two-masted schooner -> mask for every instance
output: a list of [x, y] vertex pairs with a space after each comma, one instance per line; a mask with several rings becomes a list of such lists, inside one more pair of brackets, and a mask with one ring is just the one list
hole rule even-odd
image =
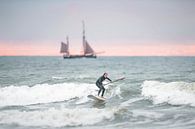
[[60, 53], [64, 54], [63, 55], [64, 60], [65, 59], [74, 58], [84, 58], [82, 57], [89, 58], [95, 58], [97, 57], [95, 52], [89, 44], [86, 39], [85, 34], [85, 26], [84, 22], [82, 22], [83, 24], [83, 42], [82, 40], [83, 44], [83, 54], [77, 55], [71, 55], [69, 51], [69, 40], [67, 35], [66, 41], [67, 39], [66, 43], [62, 42], [61, 41], [61, 46]]

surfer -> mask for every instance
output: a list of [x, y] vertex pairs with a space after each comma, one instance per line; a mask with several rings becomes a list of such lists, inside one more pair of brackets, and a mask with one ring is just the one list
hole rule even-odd
[[111, 79], [107, 77], [108, 75], [109, 74], [105, 73], [100, 77], [99, 78], [96, 82], [96, 86], [99, 88], [98, 95], [98, 97], [102, 90], [101, 98], [102, 97], [103, 97], [105, 90], [105, 89], [102, 82], [106, 79], [110, 81], [111, 82], [113, 81]]

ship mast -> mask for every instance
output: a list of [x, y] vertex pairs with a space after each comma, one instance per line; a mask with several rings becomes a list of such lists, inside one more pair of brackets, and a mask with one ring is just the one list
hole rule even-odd
[[85, 25], [84, 21], [82, 21], [83, 27], [83, 43], [85, 43]]
[[67, 43], [67, 54], [69, 57], [70, 52], [69, 54], [69, 40], [68, 36], [66, 37]]
[[82, 21], [83, 31], [83, 54], [85, 55], [86, 48], [86, 44], [85, 33], [85, 25], [84, 21]]

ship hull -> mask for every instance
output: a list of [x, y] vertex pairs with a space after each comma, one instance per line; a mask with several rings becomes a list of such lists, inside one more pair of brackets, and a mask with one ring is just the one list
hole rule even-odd
[[63, 56], [64, 59], [69, 59], [82, 58], [97, 58], [97, 56], [95, 55], [72, 55], [68, 56]]

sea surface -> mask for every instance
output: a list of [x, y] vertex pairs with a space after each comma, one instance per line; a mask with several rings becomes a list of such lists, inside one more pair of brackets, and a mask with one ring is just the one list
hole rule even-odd
[[[64, 59], [61, 57], [0, 57], [0, 129], [195, 129], [195, 57], [99, 57], [96, 59]], [[97, 95], [98, 88], [95, 85], [96, 80], [106, 71], [110, 79], [114, 80], [125, 76], [125, 79], [105, 86], [106, 90], [105, 95], [106, 101], [102, 102], [96, 101], [87, 97], [89, 95]], [[109, 82], [106, 80], [105, 84]]]

